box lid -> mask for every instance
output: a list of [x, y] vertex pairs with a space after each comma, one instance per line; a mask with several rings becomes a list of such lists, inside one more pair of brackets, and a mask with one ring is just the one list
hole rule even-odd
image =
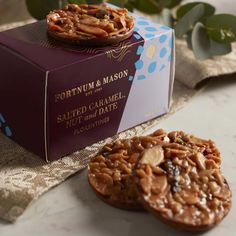
[[0, 33], [0, 45], [4, 46], [13, 51], [32, 63], [46, 70], [53, 70], [79, 61], [86, 60], [98, 55], [112, 51], [118, 50], [126, 44], [125, 42], [131, 42], [129, 46], [133, 43], [137, 43], [144, 40], [151, 40], [160, 36], [160, 40], [164, 40], [166, 34], [173, 30], [166, 26], [152, 22], [143, 17], [133, 14], [135, 25], [133, 36], [119, 45], [115, 45], [101, 48], [85, 48], [63, 44], [60, 43], [48, 37], [47, 30], [46, 21], [41, 21]]

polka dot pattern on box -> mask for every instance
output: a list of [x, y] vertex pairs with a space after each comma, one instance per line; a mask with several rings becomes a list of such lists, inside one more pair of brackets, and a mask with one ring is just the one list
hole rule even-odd
[[9, 126], [8, 126], [4, 117], [0, 112], [0, 128], [6, 136], [11, 137], [12, 135], [12, 131]]
[[[135, 66], [136, 72], [135, 76], [129, 78], [130, 81], [135, 80], [158, 79], [158, 74], [166, 70], [169, 66], [171, 62], [172, 58], [172, 53], [173, 37], [172, 32], [169, 27], [161, 25], [157, 23], [152, 22], [142, 17], [132, 14], [134, 18], [135, 25], [134, 30], [134, 36], [137, 40], [144, 39], [144, 45], [139, 45], [136, 54], [140, 56], [139, 60], [135, 62]], [[158, 37], [158, 40], [155, 39]], [[155, 77], [152, 76], [155, 75]]]
[[[134, 14], [130, 14], [133, 16], [135, 25], [134, 30], [135, 34], [137, 32], [145, 39], [150, 39], [156, 37], [156, 34], [163, 35], [168, 31], [170, 31], [171, 28], [162, 25], [157, 23], [152, 22], [148, 20], [144, 17], [141, 17]], [[164, 36], [161, 39], [163, 42], [168, 39]]]

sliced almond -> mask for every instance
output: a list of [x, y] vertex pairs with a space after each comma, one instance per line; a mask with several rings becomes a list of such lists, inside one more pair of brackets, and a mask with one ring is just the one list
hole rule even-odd
[[150, 193], [151, 187], [151, 178], [147, 176], [146, 176], [140, 180], [140, 185], [144, 193], [146, 194]]
[[158, 175], [162, 175], [166, 172], [164, 170], [157, 166], [158, 167], [154, 167], [153, 165], [152, 170], [152, 172]]
[[212, 160], [206, 159], [205, 164], [206, 164], [206, 168], [209, 169], [216, 169], [220, 167], [214, 162], [216, 161]]
[[136, 170], [136, 175], [141, 178], [144, 178], [146, 175], [145, 171], [143, 169], [140, 169]]
[[209, 169], [211, 170], [203, 170], [198, 173], [199, 177], [201, 177], [205, 176], [209, 177], [213, 174], [215, 174], [213, 173], [217, 170], [213, 169]]
[[216, 182], [212, 181], [210, 182], [209, 183], [209, 188], [212, 194], [216, 196], [219, 192], [220, 192], [221, 188]]
[[155, 146], [153, 147], [148, 149], [144, 151], [142, 157], [140, 161], [141, 164], [147, 164], [153, 166], [158, 166], [164, 159], [164, 155], [163, 148], [160, 146]]
[[165, 175], [161, 175], [163, 176], [159, 176], [152, 179], [151, 189], [152, 193], [160, 195], [158, 194], [162, 194], [163, 190], [164, 192], [165, 190], [166, 189], [168, 185], [167, 178]]
[[198, 169], [203, 170], [207, 169], [206, 168], [206, 162], [205, 164], [206, 159], [204, 155], [201, 153], [199, 152], [191, 156], [191, 160], [193, 160], [197, 165]]
[[80, 19], [79, 22], [86, 25], [89, 25], [97, 27], [98, 26], [100, 21], [96, 18], [94, 17], [85, 17], [87, 18]]
[[100, 28], [87, 25], [82, 24], [78, 23], [80, 24], [77, 24], [77, 28], [82, 31], [86, 33], [87, 33], [98, 36], [99, 37], [107, 37], [108, 35], [108, 33], [102, 29], [100, 29]]
[[221, 187], [224, 185], [224, 178], [222, 174], [221, 174], [219, 170], [216, 170], [214, 174], [214, 175], [216, 179], [216, 180]]
[[181, 192], [181, 195], [185, 202], [190, 205], [196, 204], [199, 200], [199, 199], [196, 195], [194, 191], [189, 190], [185, 190]]

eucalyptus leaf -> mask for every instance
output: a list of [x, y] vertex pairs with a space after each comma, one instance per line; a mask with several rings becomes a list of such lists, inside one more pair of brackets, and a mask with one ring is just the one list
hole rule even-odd
[[79, 4], [77, 5], [81, 4], [85, 4], [88, 2], [85, 0], [68, 0], [68, 3], [75, 4]]
[[209, 17], [206, 21], [206, 23], [207, 31], [210, 37], [215, 41], [221, 43], [228, 43], [235, 42], [236, 40], [236, 16], [228, 14], [220, 14]]
[[103, 0], [86, 0], [87, 4], [99, 4], [103, 2]]
[[159, 0], [161, 6], [165, 8], [166, 8], [171, 4], [172, 0]]
[[125, 8], [126, 8], [131, 12], [133, 12], [134, 8], [135, 7], [131, 4], [133, 3], [128, 2], [125, 4]]
[[26, 5], [28, 10], [32, 17], [33, 17], [38, 20], [45, 19], [46, 16], [51, 10], [56, 9], [60, 7], [59, 1], [57, 0], [26, 0]]
[[136, 0], [133, 4], [136, 9], [142, 12], [149, 14], [157, 14], [161, 12], [162, 8], [158, 0]]
[[123, 0], [109, 0], [109, 3], [113, 4], [119, 7], [122, 7], [122, 9], [125, 5], [125, 1]]
[[204, 9], [205, 9], [203, 4], [199, 4], [194, 7], [187, 13], [181, 18], [175, 26], [175, 32], [177, 37], [180, 38], [190, 30], [193, 29], [194, 26], [196, 22], [197, 22], [203, 17], [204, 13]]
[[198, 22], [195, 26], [192, 32], [192, 48], [195, 55], [197, 59], [203, 60], [208, 58], [211, 57], [210, 47], [211, 47], [210, 39], [208, 35], [205, 27], [202, 23]]
[[160, 0], [160, 2], [164, 9], [165, 8], [169, 8], [170, 9], [179, 5], [182, 1], [183, 0]]
[[224, 55], [230, 53], [232, 51], [232, 47], [230, 43], [224, 43], [226, 44], [219, 43], [215, 41], [211, 40], [211, 55], [214, 56]]
[[207, 17], [213, 15], [215, 12], [215, 7], [214, 7], [211, 5], [207, 3], [201, 2], [194, 2], [192, 3], [188, 3], [183, 5], [179, 7], [176, 14], [178, 20], [179, 19], [180, 19], [193, 8], [199, 4], [203, 4], [204, 6], [204, 17]]
[[202, 23], [198, 22], [195, 26], [192, 33], [192, 48], [195, 55], [197, 59], [202, 60], [204, 60], [214, 56], [224, 55], [227, 54], [232, 51], [231, 44], [229, 43], [224, 44], [218, 43], [210, 39], [207, 33], [206, 28]]
[[161, 13], [161, 22], [165, 25], [170, 26], [168, 27], [173, 27], [174, 20], [172, 14], [171, 10], [167, 8], [164, 8]]

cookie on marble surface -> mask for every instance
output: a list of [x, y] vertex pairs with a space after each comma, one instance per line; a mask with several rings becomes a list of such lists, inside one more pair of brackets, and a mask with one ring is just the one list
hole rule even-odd
[[[164, 222], [168, 224], [185, 230], [196, 231], [207, 230], [220, 223], [228, 213], [231, 207], [231, 192], [226, 180], [222, 174], [216, 160], [210, 159], [210, 163], [215, 162], [215, 164], [207, 164], [208, 158], [208, 152], [204, 153], [201, 149], [191, 147], [193, 140], [195, 144], [200, 142], [195, 139], [184, 141], [184, 143], [169, 143], [153, 147], [144, 151], [135, 168], [134, 173], [134, 180], [142, 203], [144, 207]], [[186, 142], [191, 144], [186, 146]], [[172, 139], [171, 135], [167, 135]]]
[[141, 153], [146, 149], [165, 142], [167, 135], [163, 130], [157, 130], [154, 134], [146, 136], [141, 137], [137, 137], [130, 139], [118, 140], [110, 144], [105, 145], [102, 149], [98, 155], [91, 159], [91, 161], [88, 167], [88, 179], [92, 189], [96, 192], [99, 197], [107, 203], [116, 207], [125, 209], [134, 210], [143, 209], [138, 196], [133, 180], [133, 170]]

